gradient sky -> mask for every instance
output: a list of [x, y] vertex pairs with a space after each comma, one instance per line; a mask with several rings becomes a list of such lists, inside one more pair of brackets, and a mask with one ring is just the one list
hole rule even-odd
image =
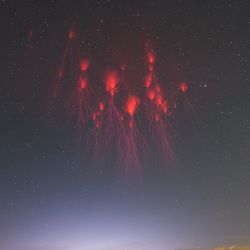
[[[207, 248], [221, 245], [250, 244], [250, 117], [250, 15], [250, 0], [229, 1], [201, 1], [197, 0], [159, 1], [155, 0], [135, 1], [102, 0], [96, 1], [39, 1], [32, 0], [14, 1], [2, 0], [0, 4], [1, 32], [0, 61], [1, 87], [0, 106], [0, 250], [7, 250], [140, 250], [156, 250], [201, 247]], [[186, 96], [192, 105], [191, 110], [181, 104], [173, 120], [173, 147], [175, 151], [174, 174], [152, 163], [144, 174], [142, 183], [128, 178], [124, 180], [108, 163], [103, 163], [101, 169], [93, 169], [89, 160], [83, 157], [84, 153], [78, 146], [72, 126], [66, 126], [65, 120], [58, 114], [53, 117], [46, 110], [48, 93], [65, 47], [67, 33], [73, 24], [92, 60], [97, 62], [95, 75], [101, 70], [99, 65], [116, 60], [124, 55], [135, 64], [130, 78], [136, 78], [140, 74], [140, 45], [143, 51], [143, 40], [150, 39], [159, 58], [157, 69], [159, 79], [177, 83], [184, 80], [190, 85]], [[32, 38], [28, 35], [32, 29]]]

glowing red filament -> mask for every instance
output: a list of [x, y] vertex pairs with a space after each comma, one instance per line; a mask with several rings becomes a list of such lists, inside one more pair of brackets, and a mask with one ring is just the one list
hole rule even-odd
[[148, 48], [147, 53], [147, 57], [149, 64], [154, 64], [155, 60], [155, 56], [153, 50], [150, 48]]
[[164, 101], [162, 104], [162, 111], [165, 113], [169, 112], [168, 111], [168, 105], [167, 101]]
[[157, 84], [155, 87], [156, 92], [159, 93], [161, 92], [161, 87]]
[[153, 64], [149, 64], [148, 69], [151, 73], [153, 70]]
[[152, 73], [151, 72], [146, 76], [145, 81], [145, 87], [147, 88], [151, 85], [152, 81]]
[[94, 120], [95, 122], [97, 115], [97, 113], [95, 111], [92, 115], [93, 122]]
[[95, 122], [95, 127], [98, 128], [100, 127], [100, 122], [98, 121]]
[[80, 67], [81, 71], [85, 72], [86, 71], [88, 70], [89, 64], [89, 60], [87, 58], [83, 58], [80, 63]]
[[132, 95], [131, 94], [128, 98], [125, 109], [128, 114], [132, 117], [134, 114], [137, 108], [140, 103], [140, 99], [136, 96]]
[[132, 128], [133, 126], [133, 120], [130, 120], [129, 123], [129, 127]]
[[180, 90], [184, 93], [187, 91], [188, 87], [186, 83], [184, 82], [183, 81], [180, 85]]
[[155, 97], [155, 93], [154, 89], [149, 89], [147, 93], [148, 97], [150, 101], [153, 101]]
[[156, 104], [157, 106], [161, 106], [163, 102], [163, 99], [161, 95], [160, 94], [156, 96]]
[[99, 104], [99, 110], [102, 111], [104, 110], [104, 104], [105, 103], [101, 102]]
[[80, 77], [79, 81], [80, 83], [80, 88], [83, 89], [86, 87], [87, 83], [87, 79], [84, 77]]
[[110, 71], [106, 76], [106, 91], [108, 91], [111, 95], [112, 96], [116, 93], [117, 89], [117, 87], [119, 79], [118, 75], [116, 71]]

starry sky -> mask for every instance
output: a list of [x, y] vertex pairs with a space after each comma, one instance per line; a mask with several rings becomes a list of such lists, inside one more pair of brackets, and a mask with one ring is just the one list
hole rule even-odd
[[[250, 70], [250, 0], [231, 1], [167, 0], [124, 1], [118, 0], [81, 1], [51, 0], [40, 1], [30, 0], [1, 0], [0, 5], [1, 30], [0, 63], [1, 84], [0, 109], [0, 250], [109, 250], [114, 249], [141, 250], [155, 250], [187, 248], [211, 248], [219, 245], [250, 244], [250, 158], [249, 154], [250, 142]], [[100, 72], [101, 64], [116, 63], [122, 58], [135, 65], [130, 76], [136, 79], [140, 73], [140, 60], [145, 40], [151, 41], [158, 58], [157, 73], [162, 82], [174, 82], [186, 81], [189, 87], [186, 97], [190, 104], [188, 108], [180, 104], [172, 122], [174, 127], [173, 146], [175, 152], [174, 171], [165, 171], [164, 167], [152, 163], [142, 177], [143, 181], [122, 177], [105, 161], [99, 170], [94, 168], [77, 142], [73, 124], [67, 125], [61, 114], [48, 112], [48, 96], [67, 41], [67, 34], [72, 25], [89, 57], [96, 62], [96, 71]]]

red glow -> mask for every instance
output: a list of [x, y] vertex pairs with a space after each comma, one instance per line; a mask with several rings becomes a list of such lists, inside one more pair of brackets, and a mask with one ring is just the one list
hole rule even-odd
[[97, 113], [95, 111], [92, 115], [93, 122], [94, 120], [95, 122], [97, 115]]
[[153, 50], [150, 48], [148, 48], [147, 53], [147, 57], [149, 64], [152, 64], [150, 65], [154, 64], [155, 60], [155, 56]]
[[80, 63], [80, 67], [81, 71], [85, 72], [86, 71], [88, 70], [89, 64], [89, 60], [87, 58], [83, 58]]
[[[71, 127], [79, 133], [81, 133], [78, 140], [86, 140], [80, 145], [86, 145], [93, 153], [92, 159], [101, 165], [111, 154], [115, 155], [114, 161], [122, 170], [125, 174], [129, 174], [135, 171], [140, 174], [140, 161], [156, 160], [160, 163], [166, 163], [172, 156], [171, 145], [171, 135], [170, 124], [172, 127], [172, 117], [179, 106], [184, 105], [188, 108], [188, 97], [184, 93], [190, 90], [186, 82], [177, 82], [177, 86], [167, 81], [161, 84], [162, 77], [158, 77], [158, 67], [155, 67], [156, 55], [158, 56], [148, 43], [144, 49], [144, 61], [138, 67], [133, 63], [137, 58], [129, 58], [131, 62], [125, 58], [120, 61], [118, 65], [114, 66], [112, 58], [106, 58], [96, 63], [86, 52], [80, 51], [81, 45], [80, 35], [72, 29], [66, 33], [66, 43], [59, 66], [58, 66], [51, 94], [53, 105], [58, 105], [50, 111], [61, 109], [60, 105], [66, 108], [67, 121], [73, 121], [77, 125]], [[27, 29], [26, 36], [32, 36], [32, 32]], [[136, 95], [128, 95], [128, 93], [136, 93]], [[99, 75], [100, 70], [105, 74]], [[95, 64], [99, 67], [95, 71]], [[100, 84], [100, 77], [104, 78]], [[113, 65], [110, 69], [108, 66]], [[107, 60], [109, 64], [106, 65]]]
[[149, 64], [148, 67], [148, 69], [151, 73], [153, 70], [153, 64]]
[[188, 88], [187, 83], [183, 82], [181, 83], [180, 84], [180, 89], [184, 94], [186, 92]]
[[165, 113], [169, 112], [168, 111], [168, 105], [167, 101], [164, 101], [162, 104], [162, 111]]
[[129, 127], [132, 128], [133, 126], [133, 120], [130, 120], [129, 123]]
[[148, 97], [150, 101], [153, 101], [155, 97], [155, 90], [153, 89], [149, 89], [147, 93]]
[[152, 72], [148, 73], [148, 74], [145, 79], [145, 87], [147, 88], [151, 85], [152, 81]]
[[80, 80], [80, 88], [83, 89], [85, 88], [87, 84], [87, 80], [86, 77], [80, 77], [79, 82]]
[[137, 108], [140, 103], [140, 99], [136, 96], [132, 95], [131, 94], [128, 98], [125, 109], [127, 113], [131, 116], [133, 116]]
[[116, 71], [111, 71], [107, 73], [106, 78], [106, 91], [108, 91], [113, 97], [117, 90], [118, 80], [119, 82], [119, 77]]
[[156, 92], [159, 93], [161, 92], [161, 87], [157, 84], [155, 87]]
[[70, 39], [74, 39], [75, 37], [75, 31], [74, 30], [70, 30], [68, 33], [68, 38]]
[[156, 97], [156, 102], [157, 106], [161, 106], [163, 102], [163, 99], [161, 95], [159, 93]]
[[98, 121], [95, 122], [95, 127], [98, 128], [100, 127], [100, 122]]
[[102, 111], [104, 110], [104, 104], [105, 103], [101, 102], [99, 104], [99, 110]]

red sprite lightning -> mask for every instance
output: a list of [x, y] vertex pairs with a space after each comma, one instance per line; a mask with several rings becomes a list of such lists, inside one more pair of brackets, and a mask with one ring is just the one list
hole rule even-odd
[[118, 83], [119, 79], [118, 74], [116, 71], [109, 71], [108, 73], [107, 71], [106, 78], [106, 91], [109, 92], [111, 96], [114, 96], [118, 89]]
[[187, 84], [185, 82], [181, 82], [183, 83], [180, 83], [180, 89], [184, 94], [188, 89]]
[[137, 97], [133, 95], [129, 95], [126, 105], [126, 109], [125, 107], [126, 112], [130, 115], [131, 118], [133, 116], [135, 112], [137, 107], [140, 103], [140, 99]]
[[[102, 76], [97, 89], [89, 68], [95, 63], [90, 62], [90, 58], [77, 56], [75, 47], [79, 36], [72, 27], [66, 37], [67, 41], [54, 83], [53, 88], [53, 98], [62, 100], [58, 103], [67, 107], [67, 118], [72, 122], [76, 123], [76, 126], [81, 133], [86, 133], [80, 138], [88, 138], [86, 145], [93, 150], [94, 159], [100, 159], [102, 154], [104, 161], [112, 158], [121, 169], [125, 175], [132, 174], [141, 174], [142, 161], [146, 158], [145, 163], [150, 159], [159, 159], [159, 164], [163, 165], [167, 164], [174, 154], [172, 150], [170, 124], [171, 117], [176, 109], [180, 94], [184, 96], [184, 100], [188, 100], [186, 96], [188, 89], [188, 85], [185, 81], [173, 86], [163, 85], [157, 78], [157, 67], [155, 67], [156, 57], [155, 50], [147, 43], [145, 47], [145, 65], [144, 74], [141, 79], [141, 89], [133, 95], [133, 90], [126, 88], [128, 83], [130, 66], [129, 62], [119, 64], [114, 68], [105, 71], [104, 77]], [[64, 102], [66, 98], [66, 106]]]
[[123, 166], [123, 171], [124, 171], [126, 175], [130, 174], [134, 172], [140, 175], [141, 171], [140, 156], [140, 152], [144, 152], [144, 141], [143, 137], [140, 133], [135, 123], [134, 116], [140, 104], [140, 98], [134, 95], [129, 95], [125, 106], [125, 110], [128, 115], [129, 115], [129, 119], [127, 131], [126, 135], [124, 139], [123, 150], [121, 157], [122, 162]]
[[87, 58], [83, 58], [80, 63], [80, 68], [82, 72], [86, 72], [88, 70], [89, 64], [89, 60]]

